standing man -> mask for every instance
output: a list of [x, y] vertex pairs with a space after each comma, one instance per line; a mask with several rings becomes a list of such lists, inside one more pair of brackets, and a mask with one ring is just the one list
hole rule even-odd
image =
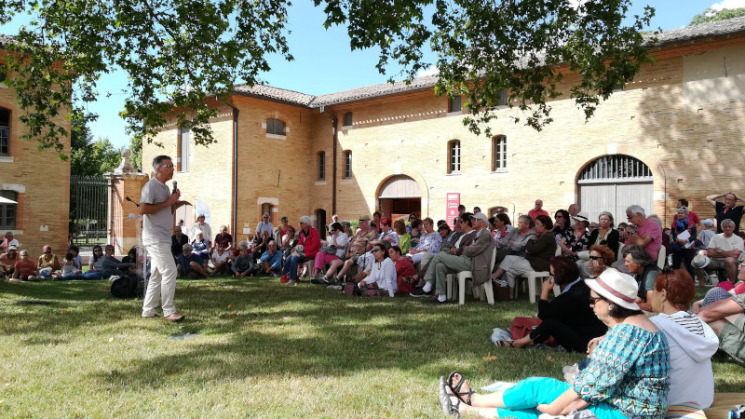
[[627, 237], [625, 245], [636, 245], [645, 248], [649, 255], [656, 261], [662, 244], [662, 234], [661, 227], [654, 221], [647, 219], [644, 209], [638, 205], [631, 205], [626, 210], [628, 221], [636, 226], [636, 231]]
[[[739, 232], [740, 223], [743, 213], [743, 205], [735, 206], [735, 204], [738, 200], [744, 202], [744, 200], [732, 192], [722, 194], [716, 194], [707, 196], [706, 199], [715, 207], [717, 226], [717, 233], [722, 233], [722, 221], [726, 219], [732, 220], [735, 224], [735, 233]], [[724, 203], [716, 201], [718, 199], [724, 197]]]
[[174, 300], [177, 272], [175, 261], [171, 252], [171, 238], [170, 229], [172, 222], [172, 213], [176, 210], [180, 196], [178, 188], [171, 193], [165, 183], [173, 178], [174, 167], [171, 158], [165, 155], [159, 155], [153, 159], [153, 168], [157, 174], [143, 186], [140, 201], [140, 212], [144, 216], [142, 237], [143, 243], [151, 257], [151, 274], [143, 304], [142, 317], [148, 318], [157, 317], [155, 311], [160, 300], [162, 307], [164, 319], [173, 322], [180, 322], [185, 318], [176, 311]]
[[542, 209], [543, 205], [543, 201], [541, 199], [537, 199], [534, 204], [534, 208], [528, 212], [528, 215], [534, 220], [540, 215], [544, 215], [549, 216], [548, 212]]

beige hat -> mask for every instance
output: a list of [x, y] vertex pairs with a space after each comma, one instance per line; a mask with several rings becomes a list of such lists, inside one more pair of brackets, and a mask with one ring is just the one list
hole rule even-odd
[[633, 310], [640, 310], [640, 307], [635, 303], [638, 290], [638, 285], [635, 279], [629, 275], [620, 272], [613, 268], [608, 268], [595, 279], [586, 279], [585, 282], [589, 288], [596, 292], [597, 294], [622, 307]]
[[477, 219], [482, 221], [488, 224], [488, 217], [482, 212], [477, 212], [479, 213], [475, 213], [472, 217], [473, 219]]

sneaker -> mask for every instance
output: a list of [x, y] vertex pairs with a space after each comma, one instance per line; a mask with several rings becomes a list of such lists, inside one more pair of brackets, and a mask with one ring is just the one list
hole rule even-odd
[[418, 298], [430, 297], [432, 296], [432, 292], [425, 292], [422, 288], [418, 288], [409, 294], [411, 297]]
[[289, 285], [296, 284], [298, 280], [290, 279], [284, 284]]
[[319, 285], [326, 284], [326, 282], [323, 282], [320, 277], [316, 276], [315, 276], [310, 279], [310, 282], [313, 284]]
[[285, 284], [289, 282], [290, 281], [289, 274], [286, 274], [282, 276], [280, 280], [280, 283]]
[[329, 285], [340, 285], [339, 279], [335, 276], [331, 277], [333, 278], [326, 278], [328, 282]]
[[440, 301], [440, 300], [436, 298], [432, 298], [427, 302], [433, 305], [444, 305], [448, 304], [448, 302], [447, 300], [443, 301]]

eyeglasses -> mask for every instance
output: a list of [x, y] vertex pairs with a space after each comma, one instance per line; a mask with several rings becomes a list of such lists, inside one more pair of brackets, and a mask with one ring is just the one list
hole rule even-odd
[[594, 260], [599, 260], [604, 258], [601, 256], [594, 256], [590, 255], [589, 258], [589, 259]]
[[377, 248], [375, 249], [374, 249], [370, 252], [375, 253], [376, 253], [382, 250], [378, 248]]
[[605, 300], [605, 298], [601, 297], [589, 297], [589, 304], [592, 306], [594, 306], [597, 301], [601, 300]]
[[164, 164], [159, 167], [166, 168], [172, 168], [175, 166], [172, 164]]

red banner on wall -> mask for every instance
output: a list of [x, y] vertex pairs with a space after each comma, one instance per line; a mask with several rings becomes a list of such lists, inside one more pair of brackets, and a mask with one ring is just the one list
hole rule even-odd
[[446, 220], [451, 229], [455, 227], [453, 221], [454, 217], [458, 216], [458, 207], [460, 204], [460, 193], [446, 193]]

